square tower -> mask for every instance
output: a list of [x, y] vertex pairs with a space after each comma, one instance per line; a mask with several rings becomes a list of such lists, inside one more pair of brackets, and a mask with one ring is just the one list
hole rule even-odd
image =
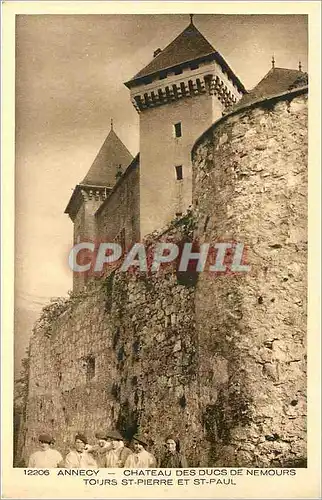
[[222, 57], [205, 38], [194, 25], [191, 18], [190, 24], [164, 50], [158, 49], [154, 52], [154, 58], [150, 63], [125, 84], [130, 90], [131, 100], [140, 115], [140, 202], [141, 236], [162, 228], [171, 220], [185, 211], [192, 202], [192, 168], [190, 154], [193, 145], [197, 138], [221, 116], [225, 108], [237, 102], [246, 91], [243, 85]]
[[[73, 247], [78, 244], [83, 243], [96, 243], [100, 240], [109, 237], [105, 234], [98, 234], [97, 217], [97, 212], [109, 196], [113, 189], [117, 180], [119, 172], [125, 170], [133, 159], [131, 154], [115, 132], [113, 128], [113, 123], [111, 120], [111, 129], [96, 157], [84, 179], [74, 189], [65, 211], [69, 216], [73, 223], [74, 227]], [[83, 288], [89, 278], [89, 274], [85, 272], [73, 272], [73, 290], [78, 291]], [[83, 265], [89, 260], [86, 252], [82, 251], [75, 257], [76, 261], [79, 265]]]

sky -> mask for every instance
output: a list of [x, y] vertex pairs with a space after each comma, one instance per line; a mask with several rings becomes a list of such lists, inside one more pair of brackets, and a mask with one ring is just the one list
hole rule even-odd
[[[188, 14], [124, 15], [17, 15], [16, 20], [16, 140], [15, 191], [15, 339], [16, 373], [20, 368], [20, 360], [27, 346], [32, 326], [42, 308], [52, 297], [65, 296], [72, 287], [72, 276], [67, 264], [67, 257], [72, 244], [72, 223], [64, 211], [73, 189], [85, 176], [110, 129], [110, 122], [113, 117], [115, 131], [133, 155], [138, 152], [139, 136], [139, 118], [130, 101], [129, 91], [123, 84], [152, 60], [154, 49], [166, 47], [189, 23]], [[200, 15], [194, 15], [194, 24], [209, 41], [223, 56], [247, 89], [251, 89], [270, 70], [273, 53], [276, 67], [297, 68], [300, 59], [303, 71], [307, 71], [307, 17], [294, 15]]]

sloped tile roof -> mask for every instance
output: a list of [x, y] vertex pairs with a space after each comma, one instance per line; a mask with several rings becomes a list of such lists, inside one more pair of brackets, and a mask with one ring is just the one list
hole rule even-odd
[[224, 59], [206, 39], [194, 25], [191, 23], [167, 46], [146, 66], [131, 79], [124, 84], [129, 87], [147, 77], [161, 72], [167, 69], [173, 68], [198, 59], [201, 59], [207, 56], [216, 60], [235, 82], [242, 92], [246, 91], [238, 78], [230, 68]]
[[307, 84], [307, 73], [298, 70], [283, 68], [272, 68], [256, 86], [246, 94], [233, 106], [231, 110], [235, 110], [259, 100], [288, 91], [295, 87]]
[[177, 65], [209, 54], [216, 51], [212, 46], [192, 23], [181, 33], [145, 67], [132, 78], [135, 79], [143, 77]]
[[117, 192], [118, 189], [122, 184], [128, 175], [136, 169], [139, 169], [140, 165], [140, 153], [136, 153], [138, 154], [133, 158], [132, 162], [128, 165], [127, 169], [123, 172], [122, 176], [118, 179], [116, 183], [113, 187], [109, 192], [109, 195], [99, 208], [97, 210], [95, 214], [96, 215], [98, 215], [104, 208], [108, 202], [109, 198], [113, 193]]
[[87, 174], [81, 183], [87, 185], [112, 187], [116, 182], [116, 175], [119, 165], [121, 165], [123, 171], [126, 169], [133, 159], [131, 154], [123, 143], [116, 134], [113, 129], [111, 129]]

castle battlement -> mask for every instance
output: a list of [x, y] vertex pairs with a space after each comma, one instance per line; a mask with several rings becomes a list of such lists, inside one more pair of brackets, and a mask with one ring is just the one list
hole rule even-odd
[[202, 61], [198, 63], [192, 61], [190, 66], [177, 69], [170, 69], [166, 72], [166, 76], [158, 77], [153, 78], [151, 83], [145, 82], [139, 83], [135, 86], [130, 86], [130, 91], [131, 101], [135, 108], [140, 112], [146, 109], [167, 104], [186, 97], [194, 97], [194, 96], [207, 93], [217, 97], [224, 107], [232, 105], [238, 101], [244, 94], [234, 81], [225, 73], [220, 65], [216, 62]]

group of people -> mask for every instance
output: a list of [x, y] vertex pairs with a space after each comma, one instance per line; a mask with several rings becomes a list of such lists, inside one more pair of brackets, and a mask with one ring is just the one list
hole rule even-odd
[[179, 449], [179, 443], [174, 437], [170, 436], [165, 440], [165, 450], [161, 457], [157, 460], [153, 454], [147, 451], [148, 445], [145, 439], [137, 434], [132, 439], [133, 448], [126, 447], [123, 436], [117, 431], [112, 430], [107, 432], [97, 432], [95, 435], [98, 443], [92, 445], [88, 443], [86, 436], [81, 433], [76, 434], [73, 449], [63, 458], [60, 452], [54, 449], [54, 439], [48, 434], [41, 434], [39, 437], [39, 443], [40, 449], [32, 454], [29, 459], [28, 467], [33, 468], [57, 468], [57, 467], [89, 469], [96, 468], [152, 468], [156, 467], [165, 468], [182, 468], [187, 467], [186, 459]]

